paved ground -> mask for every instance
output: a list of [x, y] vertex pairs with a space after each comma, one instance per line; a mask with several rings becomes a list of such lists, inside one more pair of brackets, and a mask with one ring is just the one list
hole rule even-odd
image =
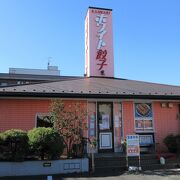
[[[180, 169], [175, 169], [171, 170], [163, 170], [147, 171], [139, 173], [140, 172], [125, 172], [117, 173], [119, 172], [108, 173], [102, 172], [104, 173], [94, 174], [79, 174], [63, 175], [65, 176], [59, 175], [54, 175], [52, 180], [89, 180], [87, 179], [94, 180], [132, 180], [130, 179], [135, 180], [180, 180]], [[0, 180], [47, 180], [47, 176], [32, 176], [28, 177], [6, 177], [0, 178]]]

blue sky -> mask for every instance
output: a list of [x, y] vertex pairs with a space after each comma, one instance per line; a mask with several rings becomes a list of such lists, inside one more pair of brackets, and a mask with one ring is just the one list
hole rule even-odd
[[53, 57], [50, 61], [51, 65], [58, 65], [61, 71], [61, 75], [73, 75], [82, 76], [84, 73], [84, 21], [88, 6], [109, 8], [113, 8], [113, 34], [114, 50], [115, 72], [116, 77], [160, 83], [180, 85], [180, 0], [80, 0], [76, 1], [70, 0], [63, 1], [59, 0], [0, 0], [0, 73], [8, 73], [9, 67], [26, 68], [32, 68], [43, 69], [47, 67], [48, 57]]

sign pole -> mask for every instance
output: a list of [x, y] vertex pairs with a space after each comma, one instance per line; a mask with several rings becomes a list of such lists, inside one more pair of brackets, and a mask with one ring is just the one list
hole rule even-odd
[[140, 154], [139, 157], [139, 170], [141, 170], [141, 163]]
[[127, 169], [128, 171], [128, 165], [129, 167], [128, 162], [128, 157], [126, 152], [126, 163]]
[[[139, 139], [139, 135], [133, 134], [135, 135], [127, 135], [126, 141], [127, 143], [127, 167], [130, 171], [131, 168], [129, 168], [128, 156], [132, 157], [134, 156], [138, 157], [138, 170], [141, 170], [141, 166], [140, 155], [140, 150]], [[137, 169], [137, 166], [136, 168], [132, 167], [132, 171], [133, 170]]]
[[125, 139], [125, 151], [126, 161], [126, 165], [128, 171], [129, 162], [128, 161], [128, 154], [127, 145], [127, 141]]
[[95, 168], [94, 157], [94, 153], [92, 151], [92, 172], [94, 173], [95, 172]]

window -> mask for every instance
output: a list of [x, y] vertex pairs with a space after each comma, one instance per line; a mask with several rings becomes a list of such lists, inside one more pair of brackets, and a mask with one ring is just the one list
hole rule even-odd
[[135, 128], [136, 132], [152, 132], [153, 130], [153, 125], [152, 108], [152, 104], [150, 103], [135, 103]]
[[0, 86], [6, 86], [9, 85], [5, 82], [2, 82], [1, 81]]
[[88, 102], [88, 130], [89, 128], [88, 133], [89, 133], [88, 137], [93, 138], [97, 137], [96, 136], [96, 103], [94, 102]]
[[[94, 140], [95, 142], [97, 137], [96, 130], [96, 125], [97, 127], [96, 118], [96, 102], [88, 102], [88, 136], [89, 140], [93, 142]], [[89, 142], [87, 147], [88, 149], [89, 154], [91, 152], [97, 152], [97, 146], [96, 148], [92, 148], [92, 146], [90, 146]]]
[[53, 127], [52, 117], [47, 113], [40, 113], [42, 114], [37, 114], [37, 120], [36, 127]]
[[140, 146], [148, 146], [153, 144], [153, 135], [151, 134], [147, 134], [149, 135], [141, 135], [139, 136], [139, 140]]
[[114, 112], [114, 152], [122, 152], [123, 150], [121, 143], [122, 143], [123, 135], [123, 131], [122, 116], [122, 104], [119, 102], [114, 102], [113, 108]]

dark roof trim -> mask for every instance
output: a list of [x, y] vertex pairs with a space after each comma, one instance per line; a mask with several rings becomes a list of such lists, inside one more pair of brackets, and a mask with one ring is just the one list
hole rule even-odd
[[0, 92], [0, 97], [31, 97], [54, 98], [87, 98], [108, 99], [118, 99], [116, 98], [123, 99], [144, 99], [161, 100], [180, 100], [180, 96], [176, 95], [141, 95], [121, 94], [85, 94], [76, 93], [78, 94], [66, 93], [31, 93], [13, 92]]
[[61, 79], [59, 80], [66, 79], [64, 80], [68, 79], [72, 79], [85, 78], [82, 76], [64, 76], [58, 75], [60, 76], [56, 75], [43, 75], [27, 74], [14, 74], [4, 73], [0, 73], [0, 79], [7, 80], [5, 79], [12, 80], [54, 80], [54, 79], [58, 80]]
[[112, 9], [104, 8], [94, 7], [90, 6], [89, 8], [91, 9], [95, 9], [106, 10], [112, 11]]

